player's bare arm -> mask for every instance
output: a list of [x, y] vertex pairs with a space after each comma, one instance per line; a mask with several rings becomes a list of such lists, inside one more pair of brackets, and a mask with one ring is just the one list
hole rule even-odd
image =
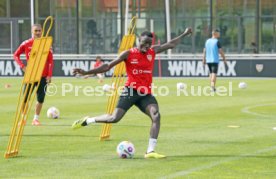
[[49, 76], [46, 77], [46, 82], [49, 83], [51, 83], [51, 77]]
[[223, 50], [222, 49], [221, 47], [219, 50], [219, 52], [220, 54], [223, 59], [223, 60], [226, 65], [226, 58]]
[[206, 49], [204, 47], [203, 52], [203, 61], [202, 59], [203, 64], [206, 64]]
[[154, 49], [156, 53], [160, 53], [166, 51], [166, 50], [174, 48], [176, 45], [180, 43], [181, 39], [182, 38], [186, 36], [191, 34], [192, 33], [192, 29], [190, 28], [186, 28], [186, 29], [182, 34], [168, 42], [161, 45], [157, 45], [153, 46]]
[[82, 70], [84, 69], [77, 68], [73, 69], [73, 73], [74, 75], [78, 74], [83, 75], [90, 75], [99, 73], [103, 73], [110, 70], [113, 67], [123, 61], [126, 60], [129, 54], [129, 50], [122, 52], [117, 58], [109, 63], [105, 63], [98, 67], [90, 70], [88, 71]]

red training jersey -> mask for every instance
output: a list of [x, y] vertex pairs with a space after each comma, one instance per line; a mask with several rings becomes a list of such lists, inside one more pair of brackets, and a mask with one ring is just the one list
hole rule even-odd
[[[34, 40], [34, 38], [30, 38], [30, 39], [24, 41], [18, 48], [15, 52], [14, 55], [14, 59], [21, 68], [24, 68], [25, 66], [21, 60], [20, 57], [21, 54], [25, 53], [27, 61], [29, 60], [29, 56], [31, 51]], [[53, 53], [51, 48], [48, 55], [48, 58], [45, 65], [42, 75], [42, 77], [52, 77], [53, 66]]]
[[145, 53], [141, 53], [138, 48], [131, 48], [128, 57], [125, 61], [126, 66], [126, 70], [128, 77], [125, 86], [127, 86], [131, 87], [144, 94], [151, 94], [151, 88], [154, 64], [155, 56], [155, 52], [153, 48], [151, 48]]
[[96, 61], [95, 65], [94, 63], [94, 68], [96, 68], [102, 65], [104, 63], [101, 61]]

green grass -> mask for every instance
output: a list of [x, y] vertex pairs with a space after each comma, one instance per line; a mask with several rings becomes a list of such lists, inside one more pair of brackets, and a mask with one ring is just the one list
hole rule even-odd
[[[231, 79], [219, 78], [218, 85], [228, 86], [229, 81], [233, 83], [233, 91], [231, 97], [209, 96], [176, 96], [176, 83], [180, 81], [184, 82], [190, 86], [208, 86], [208, 80], [195, 78], [189, 79], [154, 79], [156, 86], [167, 85], [170, 90], [170, 96], [157, 96], [161, 113], [161, 129], [158, 142], [157, 151], [168, 156], [165, 160], [148, 160], [143, 158], [148, 143], [150, 120], [134, 106], [118, 124], [113, 125], [109, 141], [99, 142], [99, 135], [101, 131], [101, 124], [92, 125], [75, 131], [70, 130], [73, 121], [87, 115], [93, 116], [103, 114], [107, 101], [107, 96], [85, 96], [81, 90], [77, 98], [72, 92], [62, 96], [61, 90], [62, 82], [85, 87], [89, 85], [94, 87], [98, 84], [96, 79], [53, 78], [58, 88], [58, 93], [54, 96], [47, 96], [41, 116], [42, 127], [34, 127], [30, 125], [33, 114], [32, 109], [24, 133], [19, 156], [15, 158], [7, 159], [3, 158], [6, 148], [15, 112], [21, 78], [0, 78], [0, 106], [0, 155], [0, 178], [125, 178], [217, 178], [276, 178], [276, 131], [271, 129], [276, 126], [276, 95], [275, 91], [276, 87], [275, 79]], [[116, 147], [119, 142], [127, 139], [134, 143], [136, 150], [134, 159], [125, 160], [117, 158]], [[57, 120], [46, 119], [46, 109], [52, 106], [57, 106], [61, 112], [61, 118]], [[237, 88], [239, 81], [245, 81], [248, 85], [247, 89], [242, 90]], [[3, 88], [6, 83], [12, 84], [10, 89]], [[241, 126], [235, 129], [227, 126]], [[247, 108], [249, 113], [241, 112]]]

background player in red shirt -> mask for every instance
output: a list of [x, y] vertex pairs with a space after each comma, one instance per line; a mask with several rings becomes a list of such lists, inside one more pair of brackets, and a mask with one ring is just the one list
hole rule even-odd
[[[48, 58], [46, 62], [40, 83], [40, 84], [37, 91], [37, 102], [35, 108], [35, 114], [33, 119], [32, 124], [36, 126], [40, 125], [39, 118], [40, 113], [42, 108], [45, 96], [47, 86], [48, 85], [46, 84], [51, 82], [52, 73], [53, 69], [53, 57], [52, 48], [48, 54]], [[24, 53], [25, 53], [28, 64], [29, 57], [32, 47], [35, 38], [40, 38], [42, 34], [42, 29], [40, 24], [34, 24], [32, 27], [32, 38], [29, 39], [24, 41], [18, 48], [15, 52], [14, 55], [14, 59], [25, 73], [26, 67], [22, 61], [21, 62], [20, 55]], [[24, 87], [24, 91], [25, 91], [27, 87], [27, 94], [30, 94], [30, 89], [31, 85], [27, 85]], [[25, 103], [26, 102], [28, 95], [26, 95], [25, 99]]]
[[[93, 67], [93, 68], [97, 68], [103, 64], [103, 63], [100, 56], [97, 56], [96, 59], [96, 61]], [[99, 79], [98, 82], [101, 83], [103, 82], [104, 74], [105, 73], [98, 73], [96, 74]], [[85, 75], [84, 78], [86, 79], [91, 76], [96, 76], [94, 75]]]
[[105, 72], [109, 70], [120, 62], [124, 61], [126, 65], [126, 69], [128, 77], [125, 87], [121, 95], [118, 103], [112, 115], [107, 114], [99, 116], [93, 117], [85, 117], [84, 119], [78, 120], [73, 123], [72, 128], [75, 129], [88, 125], [91, 123], [115, 123], [121, 120], [130, 107], [135, 105], [143, 112], [151, 118], [152, 122], [150, 130], [150, 136], [148, 148], [144, 158], [163, 158], [166, 156], [156, 153], [154, 150], [156, 145], [160, 127], [160, 116], [158, 104], [155, 98], [151, 93], [152, 74], [154, 67], [155, 54], [160, 53], [173, 48], [180, 43], [181, 39], [182, 38], [192, 33], [192, 28], [187, 28], [182, 34], [168, 42], [160, 45], [156, 45], [152, 46], [152, 40], [153, 36], [152, 33], [147, 31], [143, 32], [139, 38], [139, 46], [125, 51], [120, 54], [116, 59], [107, 64], [106, 63], [95, 69], [89, 71], [85, 71], [78, 68], [73, 70], [74, 74], [84, 75], [101, 73]]

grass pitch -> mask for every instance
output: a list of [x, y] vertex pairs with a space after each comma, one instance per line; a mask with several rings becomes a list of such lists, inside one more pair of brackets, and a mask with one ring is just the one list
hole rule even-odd
[[[170, 92], [168, 96], [157, 96], [161, 113], [161, 129], [156, 150], [161, 153], [167, 155], [166, 159], [159, 160], [153, 159], [148, 160], [143, 158], [148, 144], [150, 119], [134, 106], [118, 124], [113, 125], [110, 141], [100, 142], [99, 137], [101, 130], [101, 124], [92, 125], [75, 131], [71, 130], [71, 125], [73, 121], [87, 115], [93, 116], [103, 114], [106, 110], [107, 96], [86, 96], [81, 88], [65, 94], [61, 93], [62, 83], [72, 83], [73, 87], [80, 86], [90, 86], [95, 87], [99, 85], [96, 79], [52, 78], [58, 89], [57, 95], [47, 96], [45, 102], [41, 116], [42, 126], [34, 127], [30, 125], [33, 114], [32, 109], [23, 136], [19, 157], [8, 159], [3, 158], [7, 145], [9, 136], [15, 113], [17, 99], [22, 78], [0, 78], [0, 102], [1, 108], [0, 136], [0, 178], [140, 178], [257, 178], [276, 178], [276, 130], [272, 130], [276, 125], [276, 84], [275, 79], [232, 79], [218, 78], [218, 85], [228, 87], [232, 81], [232, 96], [193, 96], [190, 92], [188, 96], [182, 94], [177, 97], [176, 83], [181, 81], [187, 84], [189, 91], [191, 87], [208, 86], [208, 79], [187, 78], [171, 79], [154, 79], [155, 85], [160, 86], [165, 85], [169, 87]], [[123, 140], [128, 140], [134, 143], [136, 150], [135, 159], [119, 159], [116, 154], [116, 145]], [[61, 111], [61, 118], [56, 120], [46, 118], [46, 110], [52, 106], [56, 106]], [[245, 81], [248, 85], [247, 89], [239, 89], [237, 84], [241, 81]], [[11, 88], [4, 88], [5, 84], [10, 84]], [[110, 83], [109, 79], [105, 79], [105, 83]]]

